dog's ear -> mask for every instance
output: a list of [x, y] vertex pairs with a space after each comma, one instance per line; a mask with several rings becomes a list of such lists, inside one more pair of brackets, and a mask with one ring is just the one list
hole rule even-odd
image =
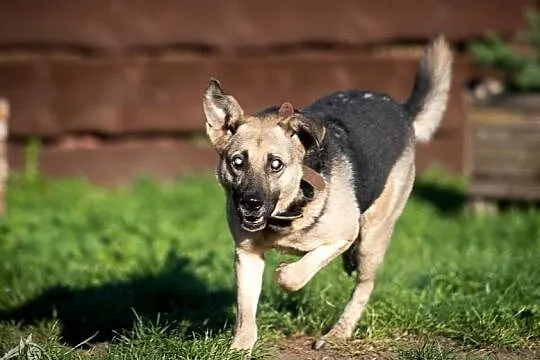
[[224, 93], [218, 80], [212, 78], [209, 82], [204, 94], [203, 101], [203, 107], [206, 118], [206, 129], [208, 137], [217, 150], [221, 150], [226, 143], [234, 133], [241, 122], [243, 118], [243, 111], [236, 99], [230, 95]]
[[312, 146], [320, 147], [324, 138], [326, 130], [324, 124], [319, 119], [307, 117], [298, 112], [296, 112], [291, 104], [286, 102], [282, 104], [278, 112], [281, 119], [279, 124], [292, 136], [297, 135], [307, 152]]

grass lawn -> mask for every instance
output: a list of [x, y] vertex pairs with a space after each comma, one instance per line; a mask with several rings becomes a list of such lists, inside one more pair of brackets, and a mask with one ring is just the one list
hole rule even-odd
[[[222, 191], [211, 176], [187, 178], [173, 184], [158, 184], [143, 179], [131, 187], [113, 191], [94, 187], [83, 182], [49, 182], [17, 178], [11, 182], [8, 193], [8, 215], [0, 220], [0, 357], [20, 344], [21, 340], [33, 342], [22, 351], [41, 351], [41, 359], [233, 359], [239, 355], [228, 353], [234, 309], [234, 294], [232, 262], [233, 245], [225, 222]], [[540, 211], [532, 209], [509, 210], [492, 217], [469, 219], [462, 214], [463, 197], [460, 182], [444, 180], [438, 176], [427, 176], [417, 183], [414, 195], [399, 222], [385, 261], [380, 270], [372, 299], [351, 343], [325, 350], [326, 358], [372, 357], [406, 359], [449, 359], [464, 357], [479, 359], [494, 357], [518, 359], [538, 356], [540, 340]], [[323, 356], [309, 349], [309, 339], [333, 323], [342, 310], [352, 288], [352, 279], [342, 271], [340, 259], [333, 262], [299, 293], [285, 294], [273, 282], [273, 272], [277, 263], [289, 257], [272, 252], [269, 256], [258, 319], [262, 338], [255, 352], [255, 357], [272, 359], [315, 358]]]

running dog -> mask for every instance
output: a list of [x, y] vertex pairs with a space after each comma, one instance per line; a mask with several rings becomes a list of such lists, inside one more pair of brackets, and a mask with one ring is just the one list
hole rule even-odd
[[256, 312], [262, 285], [265, 252], [272, 248], [301, 256], [298, 261], [288, 264], [280, 264], [275, 271], [276, 282], [286, 291], [296, 291], [302, 288], [315, 274], [339, 255], [343, 257], [345, 270], [351, 273], [356, 270], [356, 281], [352, 295], [341, 316], [332, 329], [313, 344], [316, 349], [321, 348], [327, 339], [345, 339], [351, 336], [372, 292], [377, 269], [382, 262], [396, 222], [407, 202], [415, 179], [415, 142], [428, 142], [438, 127], [446, 108], [451, 81], [452, 52], [444, 38], [440, 35], [427, 46], [419, 63], [411, 93], [406, 101], [399, 103], [384, 94], [358, 90], [340, 91], [321, 98], [300, 110], [287, 102], [250, 115], [245, 114], [237, 100], [223, 91], [218, 80], [211, 79], [203, 96], [207, 136], [219, 154], [217, 177], [226, 195], [226, 208], [229, 227], [235, 242], [234, 262], [237, 292], [237, 316], [232, 348], [251, 351], [257, 339]]

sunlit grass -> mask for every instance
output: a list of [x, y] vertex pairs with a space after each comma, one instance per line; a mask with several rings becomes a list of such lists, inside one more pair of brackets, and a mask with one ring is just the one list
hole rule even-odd
[[[227, 354], [234, 308], [233, 244], [225, 222], [222, 191], [211, 176], [186, 178], [174, 184], [159, 184], [143, 180], [131, 187], [114, 191], [93, 187], [83, 182], [49, 182], [36, 179], [16, 179], [8, 186], [8, 215], [0, 219], [0, 357], [30, 334], [51, 358], [142, 359], [182, 359], [235, 358], [239, 354]], [[373, 297], [355, 335], [370, 341], [386, 341], [402, 334], [445, 338], [461, 346], [474, 348], [521, 349], [540, 339], [540, 212], [536, 210], [507, 211], [496, 216], [476, 219], [467, 218], [462, 212], [463, 184], [429, 175], [416, 186], [415, 194], [399, 222], [385, 261], [379, 273]], [[272, 344], [266, 338], [301, 332], [315, 335], [334, 322], [348, 298], [354, 281], [342, 271], [340, 259], [331, 264], [299, 293], [286, 295], [273, 282], [273, 269], [283, 256], [270, 252], [258, 319], [263, 339], [254, 354], [262, 358]], [[426, 351], [450, 357], [452, 353], [426, 348], [400, 353], [403, 357]], [[71, 351], [80, 341], [85, 343]]]

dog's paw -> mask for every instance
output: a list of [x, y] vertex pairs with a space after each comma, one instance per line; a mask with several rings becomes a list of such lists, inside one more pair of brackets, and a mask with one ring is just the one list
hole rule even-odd
[[239, 330], [235, 335], [232, 340], [231, 349], [238, 350], [251, 350], [255, 344], [257, 340], [257, 331], [245, 331]]
[[350, 337], [351, 333], [338, 325], [335, 327], [326, 334], [313, 342], [312, 345], [312, 349], [317, 350], [321, 350], [325, 345], [329, 343], [332, 345], [337, 345], [345, 343]]
[[253, 344], [251, 344], [251, 341], [245, 341], [245, 339], [234, 338], [233, 342], [230, 347], [230, 350], [237, 352], [242, 354], [243, 358], [248, 359], [252, 358], [251, 357], [252, 350]]
[[304, 285], [302, 279], [299, 279], [294, 267], [295, 263], [289, 264], [282, 263], [278, 265], [275, 271], [276, 281], [279, 286], [285, 291], [290, 292], [294, 292], [300, 290]]
[[316, 340], [315, 340], [312, 345], [312, 349], [315, 350], [321, 350], [326, 344], [326, 340], [324, 338], [320, 338]]
[[312, 344], [312, 349], [315, 350], [319, 350], [323, 349], [326, 345], [335, 346], [340, 346], [345, 344], [347, 339], [346, 337], [338, 337], [326, 335], [315, 340]]

